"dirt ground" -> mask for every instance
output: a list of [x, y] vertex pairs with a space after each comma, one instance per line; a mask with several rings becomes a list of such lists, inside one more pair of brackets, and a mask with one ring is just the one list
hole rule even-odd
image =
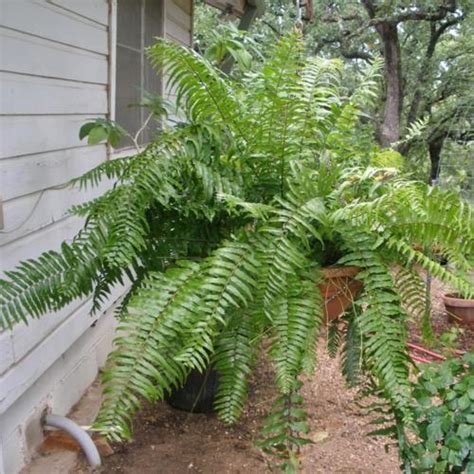
[[[105, 459], [102, 473], [143, 474], [212, 474], [256, 474], [272, 472], [265, 455], [255, 447], [254, 443], [275, 395], [272, 380], [273, 375], [268, 364], [261, 364], [252, 382], [246, 410], [238, 424], [229, 428], [220, 423], [214, 415], [190, 414], [173, 409], [164, 402], [153, 408], [146, 407], [134, 422], [134, 440], [126, 445], [115, 447], [117, 453]], [[399, 473], [397, 453], [395, 448], [385, 451], [386, 439], [365, 436], [373, 427], [369, 424], [370, 418], [361, 415], [361, 411], [354, 403], [357, 390], [348, 390], [338, 368], [338, 361], [329, 358], [325, 352], [324, 347], [320, 347], [318, 355], [318, 368], [314, 376], [305, 380], [303, 389], [311, 430], [310, 436], [315, 443], [305, 447], [302, 452], [302, 473], [307, 474], [319, 473], [384, 474]], [[447, 321], [442, 300], [443, 287], [435, 281], [432, 288], [434, 329], [438, 335], [452, 327]], [[457, 349], [473, 350], [474, 331], [466, 328], [459, 338]], [[417, 322], [413, 320], [410, 324], [410, 338], [418, 343], [420, 336]], [[77, 468], [76, 473], [87, 473], [83, 464]], [[442, 351], [443, 347], [439, 346], [433, 350]]]
[[[134, 439], [131, 443], [117, 447], [115, 454], [105, 459], [104, 466], [101, 472], [131, 474], [183, 474], [187, 473], [252, 474], [273, 472], [265, 455], [254, 444], [265, 417], [272, 404], [275, 394], [272, 384], [273, 374], [267, 364], [262, 364], [252, 382], [246, 410], [240, 422], [234, 427], [225, 427], [214, 415], [190, 414], [173, 409], [164, 402], [154, 408], [148, 407], [141, 412], [134, 424]], [[390, 474], [399, 472], [397, 454], [393, 449], [387, 454], [384, 448], [385, 441], [365, 436], [372, 429], [367, 418], [360, 415], [360, 411], [353, 403], [357, 391], [346, 389], [344, 380], [339, 374], [337, 360], [329, 359], [322, 347], [319, 353], [319, 366], [315, 375], [305, 381], [303, 390], [311, 428], [310, 436], [315, 443], [304, 448], [301, 456], [304, 473], [345, 473]], [[78, 468], [77, 473], [87, 472], [83, 466]]]

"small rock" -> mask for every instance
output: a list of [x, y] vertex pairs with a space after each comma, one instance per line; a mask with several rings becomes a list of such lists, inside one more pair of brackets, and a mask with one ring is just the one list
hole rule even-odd
[[315, 443], [321, 442], [328, 438], [329, 437], [329, 433], [325, 431], [321, 431], [313, 434], [312, 439]]

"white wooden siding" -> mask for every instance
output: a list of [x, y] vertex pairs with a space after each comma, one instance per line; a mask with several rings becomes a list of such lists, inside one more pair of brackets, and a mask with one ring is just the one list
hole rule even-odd
[[184, 45], [191, 45], [192, 25], [192, 11], [191, 2], [180, 0], [166, 0], [165, 7], [166, 17], [165, 26], [165, 37]]
[[[0, 236], [0, 272], [12, 268], [22, 259], [38, 257], [43, 251], [58, 247], [62, 241], [71, 239], [81, 227], [82, 220], [66, 215], [71, 206], [98, 196], [109, 184], [86, 192], [64, 187], [65, 183], [107, 159], [106, 145], [89, 146], [78, 138], [79, 127], [89, 118], [104, 117], [109, 113], [109, 42], [108, 19], [109, 6], [106, 0], [55, 1], [39, 0], [2, 1], [0, 20], [0, 41], [3, 53], [0, 58], [1, 97], [0, 102], [0, 190], [3, 204], [4, 228]], [[0, 333], [0, 413], [13, 403], [86, 329], [93, 321], [88, 314], [89, 303], [77, 301], [58, 312], [32, 322], [27, 326], [21, 323], [12, 330]]]
[[[114, 0], [0, 0], [0, 41], [3, 53], [0, 58], [0, 190], [3, 206], [4, 228], [0, 234], [0, 273], [15, 266], [20, 260], [36, 257], [46, 250], [59, 247], [62, 241], [71, 239], [82, 225], [81, 220], [67, 215], [67, 210], [73, 205], [96, 197], [111, 184], [106, 182], [99, 187], [86, 192], [64, 187], [69, 180], [108, 159], [106, 145], [88, 146], [78, 138], [79, 128], [88, 118], [110, 116], [115, 74], [109, 67], [114, 65], [113, 37], [115, 18]], [[11, 331], [0, 332], [0, 415], [14, 403], [87, 329], [94, 320], [89, 316], [90, 301], [76, 301], [60, 311], [31, 322], [29, 326], [20, 324]], [[165, 0], [165, 34], [169, 38], [188, 46], [191, 42], [191, 0]], [[124, 289], [117, 288], [112, 298], [117, 298]]]
[[4, 116], [0, 117], [0, 125], [2, 145], [0, 147], [0, 158], [5, 158], [39, 153], [77, 147], [84, 147], [84, 142], [80, 141], [78, 133], [81, 126], [89, 116], [79, 115], [34, 115]]
[[101, 163], [104, 158], [104, 152], [102, 144], [85, 148], [75, 148], [12, 158], [7, 158], [0, 162], [0, 180], [3, 200], [8, 201], [14, 198], [39, 191], [46, 188], [62, 185], [75, 176], [78, 176]]
[[[3, 0], [1, 8], [1, 25], [8, 28], [63, 44], [103, 54], [108, 54], [107, 25], [101, 25], [78, 14], [70, 12], [45, 0]], [[89, 2], [75, 0], [76, 7]]]
[[[8, 222], [7, 232], [0, 235], [0, 240], [1, 252], [9, 252], [7, 244], [16, 241], [33, 233], [42, 234], [37, 232], [39, 230], [63, 220], [67, 217], [69, 209], [74, 205], [80, 204], [100, 195], [108, 186], [108, 183], [104, 182], [100, 187], [90, 189], [87, 193], [76, 188], [70, 188], [52, 189], [45, 192], [39, 192], [26, 195], [19, 198], [4, 202], [4, 214], [11, 216]], [[34, 244], [42, 247], [41, 242], [35, 242]], [[52, 247], [48, 246], [45, 250]], [[0, 259], [3, 265], [3, 259]]]
[[0, 70], [5, 71], [40, 76], [103, 84], [107, 84], [107, 59], [106, 55], [87, 51], [80, 48], [76, 48], [8, 29], [0, 26], [0, 40], [3, 51], [21, 51], [21, 54], [2, 54], [0, 58]]
[[83, 17], [94, 21], [102, 25], [108, 25], [108, 18], [109, 6], [107, 0], [46, 0], [50, 3], [58, 6], [77, 15], [83, 16]]
[[26, 75], [14, 73], [0, 72], [0, 82], [1, 86], [0, 99], [0, 115], [7, 115], [62, 114], [69, 114], [73, 111], [79, 114], [87, 114], [92, 117], [106, 113], [108, 108], [107, 103], [107, 86], [103, 84], [92, 84]]
[[[0, 414], [6, 410], [44, 373], [45, 369], [53, 364], [58, 358], [62, 354], [67, 351], [72, 344], [90, 327], [94, 320], [90, 315], [91, 302], [88, 300], [83, 303], [48, 334], [47, 344], [40, 344], [36, 347], [34, 352], [29, 352], [16, 364], [15, 369], [7, 371], [0, 379]], [[119, 297], [122, 291], [124, 291], [122, 287], [116, 287], [110, 301]]]
[[[186, 46], [192, 44], [192, 27], [193, 23], [192, 16], [192, 2], [187, 0], [165, 0], [165, 24], [164, 31], [166, 39], [173, 41]], [[173, 90], [169, 89], [166, 84], [166, 75], [165, 78], [165, 83], [164, 94], [167, 99], [172, 102], [176, 99], [176, 95]], [[171, 124], [179, 119], [173, 113], [169, 117], [169, 121]]]

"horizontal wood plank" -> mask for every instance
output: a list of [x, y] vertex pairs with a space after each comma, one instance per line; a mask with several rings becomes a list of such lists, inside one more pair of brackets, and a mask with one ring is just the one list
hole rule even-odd
[[4, 331], [0, 333], [0, 355], [1, 353], [0, 362], [0, 375], [4, 373], [14, 362], [14, 357], [12, 339], [12, 331]]
[[75, 217], [68, 217], [43, 228], [38, 230], [22, 238], [17, 239], [2, 246], [0, 258], [0, 270], [12, 269], [22, 260], [31, 258], [35, 258], [45, 251], [53, 249], [58, 249], [63, 241], [69, 241], [79, 231], [82, 226], [82, 219]]
[[[77, 339], [83, 335], [91, 326], [94, 320], [90, 315], [91, 302], [88, 300], [77, 309], [73, 314], [68, 317], [46, 337], [42, 340], [19, 361], [0, 377], [0, 416], [57, 360], [59, 355], [65, 353]], [[109, 299], [111, 304], [124, 293], [124, 287], [117, 287]]]
[[81, 175], [106, 160], [106, 146], [101, 144], [93, 146], [76, 148], [6, 159], [0, 161], [0, 187], [2, 191], [2, 198], [4, 202], [24, 195], [33, 193], [54, 186], [62, 185], [71, 179]]
[[14, 355], [14, 364], [20, 361], [59, 326], [84, 304], [84, 301], [78, 300], [71, 303], [59, 311], [47, 314], [38, 319], [30, 319], [28, 325], [21, 323], [15, 326], [11, 332], [12, 344]]
[[192, 19], [190, 13], [185, 11], [178, 5], [172, 1], [169, 1], [167, 5], [166, 12], [166, 16], [167, 20], [178, 25], [182, 28], [188, 31], [191, 31], [192, 23]]
[[47, 0], [50, 4], [56, 5], [69, 11], [81, 16], [92, 20], [103, 25], [107, 25], [108, 23], [109, 8], [107, 0]]
[[61, 115], [27, 116], [0, 116], [0, 158], [7, 158], [77, 147], [86, 147], [85, 142], [80, 140], [78, 134], [81, 127], [89, 117], [85, 115]]
[[57, 114], [88, 114], [92, 117], [108, 113], [108, 105], [107, 86], [67, 81], [49, 78], [37, 77], [13, 73], [0, 72], [0, 82], [2, 86], [2, 92], [0, 96], [0, 115]]
[[3, 2], [1, 10], [0, 25], [54, 41], [85, 49], [103, 54], [108, 54], [108, 33], [106, 27], [69, 12], [45, 1], [21, 0]]
[[0, 233], [0, 251], [3, 251], [1, 247], [50, 225], [63, 219], [68, 215], [68, 211], [72, 206], [86, 202], [102, 194], [106, 183], [100, 187], [94, 188], [86, 192], [83, 190], [68, 188], [57, 190], [49, 190], [42, 193], [39, 192], [18, 198], [4, 203], [4, 222], [5, 226], [4, 233]]
[[0, 41], [2, 45], [2, 50], [10, 53], [0, 55], [0, 69], [4, 71], [41, 76], [104, 84], [108, 84], [108, 67], [107, 56], [56, 43], [0, 27]]
[[189, 46], [191, 41], [191, 32], [185, 30], [178, 25], [170, 22], [166, 26], [166, 39], [170, 40], [182, 45]]
[[191, 15], [192, 11], [192, 1], [194, 0], [167, 0], [166, 8], [170, 8], [170, 3], [171, 3], [175, 4], [178, 8]]

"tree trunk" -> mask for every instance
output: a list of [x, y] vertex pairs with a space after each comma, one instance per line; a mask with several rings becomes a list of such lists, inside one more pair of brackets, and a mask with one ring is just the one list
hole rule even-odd
[[439, 172], [440, 159], [442, 150], [446, 136], [443, 134], [435, 137], [429, 141], [429, 153], [431, 165], [430, 176], [430, 184], [435, 184], [437, 179], [439, 178], [438, 172]]
[[384, 72], [386, 95], [382, 119], [379, 129], [379, 141], [381, 146], [385, 148], [399, 140], [400, 136], [401, 110], [402, 112], [403, 98], [401, 56], [397, 25], [390, 23], [382, 23], [376, 27], [378, 33], [382, 40], [384, 57]]

